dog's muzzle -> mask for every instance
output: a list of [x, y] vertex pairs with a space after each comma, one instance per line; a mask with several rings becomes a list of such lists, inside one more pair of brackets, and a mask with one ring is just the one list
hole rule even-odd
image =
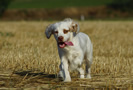
[[66, 46], [73, 46], [73, 43], [70, 41], [64, 41], [66, 42], [63, 41], [64, 37], [63, 36], [59, 36], [58, 39], [58, 45], [60, 48], [64, 48]]

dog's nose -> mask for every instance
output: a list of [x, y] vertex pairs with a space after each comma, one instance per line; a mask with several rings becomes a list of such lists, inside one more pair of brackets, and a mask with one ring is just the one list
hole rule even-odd
[[58, 39], [59, 41], [63, 41], [63, 36], [59, 36]]

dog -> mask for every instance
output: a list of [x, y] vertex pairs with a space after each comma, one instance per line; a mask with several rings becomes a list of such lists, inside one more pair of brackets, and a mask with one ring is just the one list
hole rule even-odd
[[46, 37], [49, 39], [53, 33], [54, 37], [57, 42], [58, 51], [60, 59], [61, 59], [61, 63], [59, 67], [60, 67], [59, 76], [63, 78], [64, 82], [70, 82], [71, 80], [70, 74], [69, 70], [77, 70], [79, 72], [80, 76], [80, 78], [84, 78], [85, 73], [82, 67], [83, 61], [86, 63], [86, 78], [91, 78], [91, 74], [90, 76], [91, 71], [91, 67], [93, 56], [93, 46], [89, 37], [89, 36], [84, 33], [79, 32], [79, 24], [73, 20], [69, 18], [68, 18], [64, 20], [53, 24], [48, 25], [45, 31]]

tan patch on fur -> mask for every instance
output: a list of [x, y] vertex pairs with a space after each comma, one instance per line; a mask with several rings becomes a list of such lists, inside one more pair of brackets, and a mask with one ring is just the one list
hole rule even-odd
[[72, 26], [70, 27], [70, 31], [73, 32], [77, 32], [77, 29], [78, 25], [76, 23], [75, 26], [73, 22], [72, 21]]
[[70, 30], [63, 29], [64, 34], [66, 34], [71, 30], [69, 29]]

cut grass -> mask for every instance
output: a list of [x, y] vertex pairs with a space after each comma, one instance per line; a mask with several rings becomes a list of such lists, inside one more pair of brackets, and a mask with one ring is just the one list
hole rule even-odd
[[[2, 70], [0, 74], [0, 86], [3, 85], [2, 87], [23, 88], [31, 88], [35, 87], [42, 88], [49, 88], [53, 89], [57, 88], [63, 89], [67, 88], [68, 89], [72, 88], [73, 89], [79, 88], [84, 89], [112, 89], [110, 88], [117, 89], [127, 89], [132, 90], [133, 88], [133, 46], [132, 48], [133, 42], [132, 38], [133, 34], [133, 21], [128, 21], [123, 22], [121, 21], [89, 21], [79, 22], [81, 30], [80, 31], [85, 33], [89, 35], [92, 41], [94, 49], [93, 62], [91, 70], [92, 74], [92, 79], [79, 79], [77, 72], [71, 72], [72, 79], [72, 83], [64, 83], [59, 80], [56, 76], [59, 70], [60, 58], [59, 60], [56, 43], [53, 36], [49, 39], [46, 38], [44, 34], [44, 30], [48, 24], [54, 23], [52, 22], [31, 22], [19, 21], [17, 22], [0, 22], [0, 32], [3, 34], [0, 34], [0, 70]], [[9, 75], [3, 73], [10, 70]], [[37, 87], [42, 84], [44, 86]], [[7, 33], [11, 33], [8, 36]]]
[[12, 2], [9, 6], [10, 9], [15, 9], [13, 8], [17, 9], [32, 8], [58, 8], [73, 7], [81, 7], [96, 6], [102, 6], [107, 4], [113, 1], [111, 0], [99, 0], [101, 1], [97, 0], [83, 0], [85, 1], [77, 0], [16, 0]]

